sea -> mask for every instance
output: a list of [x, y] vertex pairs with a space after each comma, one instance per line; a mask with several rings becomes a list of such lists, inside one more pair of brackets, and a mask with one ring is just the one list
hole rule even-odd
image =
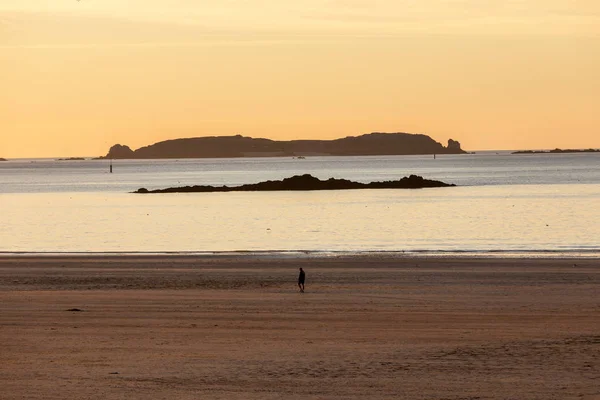
[[[137, 160], [113, 160], [113, 173], [109, 173], [110, 160], [15, 159], [0, 163], [0, 254], [130, 254], [163, 254], [248, 253], [333, 255], [349, 253], [389, 253], [426, 256], [433, 255], [458, 256], [466, 255], [552, 257], [567, 256], [600, 257], [600, 153], [540, 154], [516, 154], [487, 151], [461, 155], [335, 157]], [[394, 180], [413, 174], [458, 185], [454, 187], [419, 189], [148, 194], [131, 193], [140, 188], [154, 189], [190, 185], [237, 185], [284, 178], [307, 173], [322, 179], [343, 178], [361, 182]]]

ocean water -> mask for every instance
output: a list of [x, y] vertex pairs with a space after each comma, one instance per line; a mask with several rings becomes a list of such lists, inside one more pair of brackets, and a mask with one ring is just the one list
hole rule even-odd
[[[504, 152], [485, 152], [465, 155], [425, 156], [335, 157], [224, 159], [147, 160], [120, 160], [113, 162], [114, 173], [110, 174], [108, 161], [13, 160], [0, 163], [0, 252], [5, 253], [155, 253], [172, 252], [190, 253], [243, 251], [262, 252], [402, 252], [418, 254], [573, 255], [600, 256], [600, 153], [515, 155]], [[143, 186], [149, 189], [198, 184], [235, 185], [282, 178], [308, 172], [320, 178], [346, 178], [362, 182], [396, 179], [413, 174], [457, 184], [457, 187], [413, 190], [368, 190], [293, 192], [200, 193], [139, 195], [130, 193]]]

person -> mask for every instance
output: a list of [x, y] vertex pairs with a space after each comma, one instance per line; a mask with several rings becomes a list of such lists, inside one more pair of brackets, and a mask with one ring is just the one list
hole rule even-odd
[[305, 277], [305, 273], [302, 268], [299, 268], [298, 285], [299, 288], [301, 293], [305, 292], [304, 291]]

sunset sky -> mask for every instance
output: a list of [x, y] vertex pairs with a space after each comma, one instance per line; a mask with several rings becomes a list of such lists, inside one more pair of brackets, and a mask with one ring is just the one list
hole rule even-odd
[[600, 147], [600, 0], [105, 0], [0, 0], [0, 157], [102, 156], [117, 142], [136, 148], [162, 140], [184, 137], [239, 134], [276, 139], [329, 139], [378, 131], [424, 133], [445, 144], [449, 137], [460, 141], [466, 150]]

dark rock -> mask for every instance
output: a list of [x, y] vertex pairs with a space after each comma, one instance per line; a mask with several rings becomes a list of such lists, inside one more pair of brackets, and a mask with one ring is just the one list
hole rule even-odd
[[447, 149], [450, 150], [454, 151], [458, 153], [461, 153], [462, 151], [460, 142], [456, 141], [452, 139], [449, 139], [448, 142]]
[[600, 152], [600, 149], [561, 149], [555, 148], [557, 149], [546, 151], [542, 151], [544, 150], [538, 151], [532, 150], [516, 151], [510, 154], [552, 154], [575, 153], [593, 153]]
[[72, 308], [65, 311], [74, 312], [81, 312], [84, 310], [77, 308]]
[[123, 145], [117, 144], [113, 146], [112, 146], [109, 151], [106, 157], [105, 158], [121, 159], [134, 158], [134, 154], [133, 149], [132, 151], [130, 147]]
[[436, 187], [450, 187], [455, 185], [433, 180], [428, 180], [416, 175], [411, 175], [395, 181], [391, 181], [373, 182], [366, 184], [343, 179], [339, 179], [331, 178], [327, 180], [321, 180], [308, 174], [294, 176], [277, 181], [266, 181], [255, 184], [248, 184], [234, 187], [222, 186], [210, 186], [206, 185], [178, 187], [155, 190], [149, 190], [142, 188], [133, 193], [169, 193], [192, 192], [220, 192], [243, 191], [297, 191], [330, 190], [369, 189], [412, 189]]

